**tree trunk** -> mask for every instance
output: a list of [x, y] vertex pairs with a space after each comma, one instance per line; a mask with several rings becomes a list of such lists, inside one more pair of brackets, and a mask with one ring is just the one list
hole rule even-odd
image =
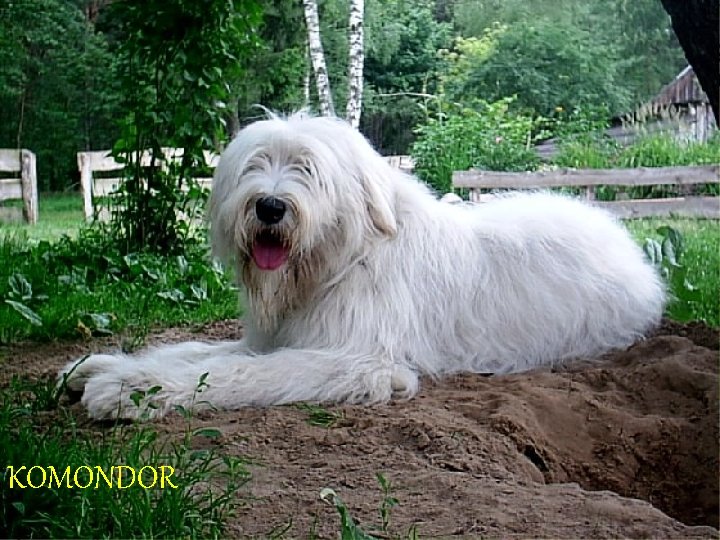
[[673, 29], [684, 51], [686, 57], [693, 69], [701, 86], [709, 98], [717, 125], [720, 126], [720, 99], [719, 40], [720, 0], [661, 0], [663, 6], [671, 18]]
[[303, 80], [303, 108], [309, 107], [311, 97], [310, 92], [310, 85], [312, 66], [311, 68], [312, 63], [309, 54], [309, 50], [306, 50], [306, 60], [308, 60], [308, 63], [305, 69]]
[[335, 115], [326, 63], [320, 36], [320, 29], [317, 5], [316, 0], [303, 0], [308, 36], [309, 50], [316, 83], [321, 114], [324, 116], [333, 116]]
[[359, 126], [362, 107], [363, 79], [364, 53], [364, 31], [363, 27], [364, 11], [364, 0], [351, 0], [349, 23], [349, 65], [348, 80], [349, 88], [346, 115], [348, 121], [356, 130]]

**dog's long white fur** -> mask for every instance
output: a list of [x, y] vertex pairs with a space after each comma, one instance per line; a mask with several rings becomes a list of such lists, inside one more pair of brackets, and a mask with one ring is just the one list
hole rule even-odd
[[[137, 417], [142, 411], [129, 400], [133, 391], [162, 386], [151, 398], [150, 416], [162, 415], [177, 405], [198, 407], [207, 402], [222, 409], [279, 404], [303, 400], [368, 403], [415, 395], [421, 374], [436, 376], [463, 371], [501, 373], [525, 370], [629, 346], [660, 319], [666, 295], [659, 277], [625, 229], [604, 211], [561, 196], [539, 193], [508, 196], [483, 205], [440, 203], [421, 182], [390, 167], [359, 134], [341, 120], [296, 115], [257, 122], [244, 129], [223, 154], [214, 178], [209, 212], [214, 252], [234, 267], [245, 291], [249, 311], [243, 341], [216, 344], [186, 343], [150, 349], [138, 355], [93, 355], [77, 366], [71, 362], [60, 375], [69, 373], [68, 387], [83, 392], [82, 400], [93, 418]], [[266, 227], [255, 215], [255, 201], [270, 195], [285, 201], [289, 210], [273, 230], [290, 248], [288, 261], [278, 270], [259, 270], [251, 256], [254, 237]], [[199, 378], [208, 373], [203, 393], [196, 395]]]

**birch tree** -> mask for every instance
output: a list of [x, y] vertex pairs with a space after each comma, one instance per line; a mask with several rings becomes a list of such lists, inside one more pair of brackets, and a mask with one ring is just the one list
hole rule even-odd
[[349, 27], [349, 58], [348, 81], [349, 88], [346, 115], [348, 121], [356, 130], [359, 126], [362, 106], [363, 80], [364, 52], [364, 30], [363, 26], [364, 12], [364, 0], [351, 0], [350, 6]]
[[320, 28], [317, 3], [317, 0], [303, 0], [305, 14], [305, 18], [308, 32], [309, 52], [317, 88], [318, 97], [320, 106], [320, 111], [323, 116], [334, 116], [335, 114], [330, 86], [330, 82], [320, 35]]

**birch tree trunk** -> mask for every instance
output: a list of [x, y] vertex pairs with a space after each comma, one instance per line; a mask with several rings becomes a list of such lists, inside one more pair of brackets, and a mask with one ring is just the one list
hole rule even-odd
[[346, 115], [348, 122], [356, 129], [358, 129], [360, 121], [362, 106], [363, 80], [364, 54], [364, 30], [363, 26], [364, 14], [364, 0], [351, 0], [350, 5], [349, 28], [349, 63], [348, 80], [349, 88]]
[[324, 116], [334, 116], [335, 114], [330, 87], [328, 72], [320, 36], [320, 28], [317, 4], [316, 0], [303, 0], [308, 35], [309, 51], [315, 79], [316, 83], [321, 114]]
[[306, 50], [306, 59], [308, 60], [308, 64], [305, 69], [303, 80], [303, 110], [309, 106], [311, 97], [310, 92], [310, 84], [312, 68], [312, 63], [309, 54], [309, 50]]

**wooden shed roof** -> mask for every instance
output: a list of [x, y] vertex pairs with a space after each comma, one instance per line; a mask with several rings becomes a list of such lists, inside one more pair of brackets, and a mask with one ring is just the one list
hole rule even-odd
[[652, 101], [653, 104], [667, 105], [675, 105], [693, 103], [709, 103], [709, 99], [701, 87], [691, 66], [688, 66], [676, 76], [674, 80], [662, 88], [658, 95]]

